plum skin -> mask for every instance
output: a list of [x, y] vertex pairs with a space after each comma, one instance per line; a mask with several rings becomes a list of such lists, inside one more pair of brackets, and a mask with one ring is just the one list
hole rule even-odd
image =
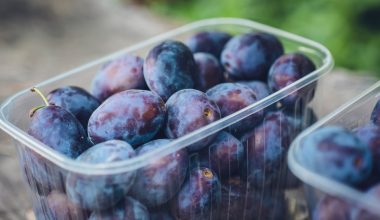
[[190, 172], [187, 181], [183, 184], [182, 188], [176, 196], [171, 201], [171, 208], [172, 214], [175, 219], [187, 220], [188, 219], [209, 219], [216, 215], [221, 202], [221, 185], [219, 180], [216, 175], [211, 169], [203, 167], [193, 168]]
[[[306, 56], [302, 54], [298, 53], [292, 53], [283, 55], [276, 60], [271, 67], [269, 71], [268, 82], [269, 87], [273, 93], [293, 83], [314, 71], [316, 67], [312, 61]], [[303, 108], [304, 105], [311, 101], [314, 95], [314, 91], [317, 83], [311, 83], [311, 84], [290, 94], [281, 100], [280, 102], [285, 106], [291, 110], [297, 108]]]
[[252, 184], [253, 186], [261, 188], [266, 187], [270, 187], [274, 184], [284, 181], [286, 181], [281, 179], [286, 177], [284, 168], [286, 167], [285, 157], [291, 141], [291, 125], [287, 119], [286, 115], [281, 111], [268, 113], [264, 118], [263, 122], [250, 132], [244, 135], [241, 139], [241, 141], [245, 147], [245, 159], [243, 172], [243, 176], [246, 176], [248, 183]]
[[[218, 106], [220, 110], [222, 117], [225, 117], [250, 105], [258, 101], [258, 99], [256, 95], [252, 89], [245, 85], [237, 83], [223, 83], [215, 86], [208, 90], [206, 93], [210, 100], [214, 101]], [[257, 125], [262, 119], [264, 112], [262, 109], [254, 114], [236, 123], [230, 127], [231, 131], [235, 133], [240, 133], [251, 129]]]
[[227, 33], [219, 31], [203, 31], [195, 34], [188, 39], [187, 38], [186, 44], [190, 49], [193, 53], [203, 52], [205, 53], [209, 53], [216, 57], [217, 58], [219, 58], [222, 51], [226, 43], [231, 39], [231, 35]]
[[[155, 207], [163, 204], [170, 200], [179, 190], [185, 179], [189, 160], [186, 149], [182, 149], [173, 153], [160, 158], [158, 158], [152, 161], [147, 165], [137, 171], [136, 179], [130, 191], [130, 194], [148, 207]], [[164, 145], [170, 143], [170, 140], [166, 139], [157, 139], [140, 146], [137, 150], [137, 155], [141, 155], [156, 148]]]
[[152, 139], [163, 125], [166, 111], [165, 104], [161, 98], [156, 94], [150, 91], [140, 90], [126, 90], [114, 95], [101, 104], [99, 108], [94, 111], [90, 118], [88, 126], [88, 132], [90, 140], [94, 143], [98, 143], [109, 140], [116, 139], [123, 140], [134, 146], [142, 144]]
[[[179, 91], [175, 93], [170, 97], [166, 103], [167, 113], [166, 128], [165, 130], [166, 136], [173, 139], [178, 138], [220, 119], [221, 115], [220, 111], [218, 106], [206, 96], [203, 92], [193, 89], [185, 89]], [[210, 143], [215, 136], [216, 135], [212, 135], [198, 142], [188, 146], [188, 151], [195, 151], [200, 149], [204, 147]]]
[[[127, 193], [131, 187], [134, 181], [136, 173], [133, 171], [129, 172], [109, 175], [88, 175], [72, 172], [69, 173], [66, 179], [66, 189], [68, 197], [73, 203], [85, 209], [98, 210], [104, 210], [114, 205], [122, 199]], [[135, 156], [135, 152], [131, 145], [123, 141], [117, 140], [108, 140], [110, 141], [103, 142], [94, 146], [83, 153], [75, 160], [79, 161], [94, 164], [108, 163], [118, 161], [122, 161], [127, 160]]]
[[247, 33], [233, 37], [225, 46], [221, 55], [221, 61], [228, 74], [229, 77], [236, 80], [262, 80], [266, 81], [268, 75], [268, 71], [273, 62], [280, 56], [283, 54], [284, 50], [280, 41], [273, 35], [266, 33]]
[[92, 82], [92, 93], [98, 100], [102, 102], [109, 97], [114, 94], [123, 91], [131, 89], [145, 89], [146, 87], [145, 81], [143, 73], [143, 66], [144, 60], [140, 57], [129, 54], [125, 54], [120, 57], [108, 62], [101, 67], [95, 76]]
[[192, 78], [197, 71], [197, 67], [193, 55], [188, 47], [182, 43], [178, 41], [167, 40], [156, 46], [149, 51], [144, 64], [144, 76], [146, 83], [150, 90], [158, 94], [165, 101], [174, 93], [182, 89], [193, 88], [194, 83]]
[[302, 140], [300, 150], [298, 153], [300, 158], [300, 162], [306, 167], [320, 174], [344, 183], [352, 185], [359, 183], [368, 177], [372, 170], [372, 155], [370, 149], [351, 132], [341, 127], [333, 126], [326, 126], [315, 131]]
[[53, 106], [49, 105], [35, 111], [32, 116], [31, 122], [28, 129], [28, 134], [32, 136], [48, 146], [53, 149], [66, 156], [74, 159], [80, 154], [91, 146], [87, 140], [87, 136], [84, 129], [78, 120], [70, 113], [61, 107], [57, 106]]
[[194, 88], [201, 91], [205, 91], [210, 88], [220, 83], [224, 82], [223, 70], [217, 58], [210, 54], [206, 53], [199, 52], [194, 54], [194, 58], [197, 65], [198, 69], [197, 73], [193, 76], [194, 84], [195, 84]]
[[100, 104], [98, 100], [85, 90], [79, 87], [75, 86], [67, 86], [59, 88], [52, 91], [47, 95], [47, 99], [49, 104], [62, 107], [75, 116], [82, 125], [85, 130], [87, 130], [88, 121], [92, 113]]

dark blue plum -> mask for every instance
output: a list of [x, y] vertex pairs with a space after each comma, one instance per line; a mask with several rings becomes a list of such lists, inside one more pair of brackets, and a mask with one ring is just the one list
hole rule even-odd
[[[104, 210], [110, 208], [121, 200], [129, 190], [134, 182], [136, 172], [132, 171], [122, 173], [106, 175], [87, 175], [73, 172], [68, 174], [66, 181], [66, 189], [68, 197], [73, 203], [85, 209], [98, 210]], [[117, 140], [111, 140], [96, 145], [92, 147], [79, 156], [76, 160], [82, 162], [93, 164], [104, 164], [119, 161], [125, 161], [135, 156], [135, 152], [129, 144], [123, 141]]]
[[223, 82], [224, 80], [223, 70], [217, 58], [216, 58], [211, 54], [199, 52], [201, 53], [196, 53], [194, 54], [194, 58], [198, 68], [198, 70], [195, 74], [193, 78], [195, 84], [194, 88], [201, 91], [205, 91], [210, 88], [218, 84]]
[[284, 111], [287, 116], [288, 121], [292, 124], [292, 127], [293, 129], [291, 133], [292, 133], [292, 138], [294, 138], [302, 131], [313, 124], [318, 120], [318, 118], [315, 113], [311, 108], [306, 108], [303, 112], [299, 113], [300, 112], [295, 112], [291, 113], [286, 111]]
[[313, 211], [312, 216], [312, 220], [350, 220], [350, 210], [353, 208], [347, 202], [340, 198], [335, 197], [331, 196], [324, 196], [318, 203]]
[[[309, 58], [302, 54], [296, 53], [291, 54], [286, 54], [278, 58], [271, 67], [269, 72], [268, 81], [268, 85], [272, 92], [275, 92], [293, 83], [317, 69], [313, 63]], [[290, 94], [281, 100], [281, 104], [290, 110], [297, 108], [301, 108], [302, 109], [304, 105], [311, 101], [313, 97], [316, 84], [317, 83], [313, 83], [301, 89]]]
[[371, 121], [376, 125], [380, 126], [380, 101], [378, 101], [375, 106], [371, 114]]
[[92, 93], [96, 98], [102, 102], [109, 97], [114, 94], [125, 90], [134, 89], [145, 89], [146, 87], [143, 72], [143, 66], [144, 60], [140, 57], [129, 54], [126, 54], [121, 57], [106, 63], [97, 73], [94, 78], [92, 84]]
[[79, 155], [91, 146], [87, 140], [87, 136], [84, 129], [78, 120], [70, 113], [61, 107], [57, 106], [51, 106], [51, 105], [39, 109], [33, 112], [32, 116], [28, 131], [28, 134], [45, 144], [49, 147], [66, 156], [71, 158], [75, 158]]
[[134, 146], [136, 146], [147, 142], [153, 138], [160, 129], [164, 122], [166, 110], [164, 101], [156, 94], [150, 91], [140, 90], [126, 90], [114, 95], [101, 104], [99, 108], [94, 111], [89, 120], [88, 129], [89, 138], [94, 143], [98, 143], [109, 140], [116, 139], [123, 140]]
[[290, 134], [291, 126], [286, 116], [282, 111], [268, 113], [265, 117], [263, 122], [252, 131], [243, 136], [241, 140], [245, 147], [246, 153], [245, 169], [243, 169], [243, 176], [246, 176], [249, 183], [256, 187], [269, 187], [277, 183], [284, 177], [284, 173], [286, 168], [285, 157], [290, 144], [291, 138]]
[[[189, 163], [189, 158], [186, 149], [182, 149], [163, 157], [150, 161], [149, 164], [138, 170], [135, 181], [130, 191], [130, 194], [148, 207], [153, 207], [161, 205], [168, 201], [179, 191], [181, 186], [185, 179], [188, 165]], [[169, 143], [171, 141], [167, 139], [157, 139], [159, 140], [154, 140], [143, 145], [137, 149], [137, 154], [141, 155]]]
[[379, 176], [380, 176], [380, 127], [377, 126], [372, 124], [368, 124], [357, 128], [353, 130], [354, 134], [365, 144], [369, 147], [372, 153], [373, 161], [373, 174]]
[[222, 51], [226, 43], [231, 39], [231, 35], [227, 33], [218, 31], [203, 31], [197, 33], [189, 38], [186, 42], [187, 45], [193, 53], [202, 52], [209, 53], [218, 58], [219, 58]]
[[220, 182], [216, 175], [213, 171], [208, 168], [201, 167], [199, 168], [195, 168], [190, 171], [189, 176], [187, 180], [183, 185], [181, 189], [171, 202], [171, 207], [172, 215], [177, 219], [185, 220], [192, 219], [202, 220], [205, 219], [211, 219], [212, 217], [217, 215], [221, 201], [221, 187]]
[[208, 147], [203, 150], [207, 157], [211, 167], [218, 175], [220, 179], [228, 178], [233, 175], [237, 173], [242, 166], [244, 159], [244, 147], [240, 141], [228, 132], [222, 131], [217, 135], [212, 143]]
[[247, 86], [252, 89], [255, 93], [258, 99], [259, 100], [260, 100], [270, 95], [271, 94], [269, 88], [267, 84], [261, 81], [257, 81], [256, 80], [252, 81], [238, 81], [237, 83], [243, 84]]
[[[221, 114], [218, 106], [206, 96], [203, 92], [193, 89], [185, 89], [179, 91], [175, 93], [170, 97], [166, 103], [167, 112], [166, 129], [166, 136], [173, 139], [181, 137], [187, 134], [211, 123], [221, 118]], [[212, 135], [200, 141], [187, 147], [191, 151], [195, 151], [200, 149], [208, 145], [212, 140], [216, 136]]]
[[372, 155], [368, 146], [367, 146], [351, 132], [343, 128], [334, 126], [328, 126], [319, 129], [305, 137], [300, 144], [300, 148], [298, 152], [298, 156], [301, 163], [306, 167], [322, 175], [347, 184], [356, 184], [366, 179], [372, 171]]
[[158, 94], [162, 99], [166, 100], [174, 93], [182, 89], [193, 88], [194, 84], [192, 77], [197, 73], [197, 67], [193, 55], [187, 46], [182, 43], [177, 41], [167, 40], [156, 46], [148, 52], [144, 65], [144, 74], [145, 80], [150, 90]]
[[93, 212], [90, 217], [89, 220], [149, 220], [150, 216], [147, 208], [142, 204], [138, 201], [132, 198], [127, 196], [124, 200], [119, 203], [114, 207], [110, 208], [109, 210], [99, 211]]
[[268, 71], [270, 67], [277, 58], [282, 55], [284, 51], [281, 42], [273, 35], [265, 33], [246, 33], [246, 34], [235, 36], [225, 45], [221, 55], [221, 61], [230, 78], [244, 80], [266, 80], [268, 75]]
[[[245, 85], [237, 83], [223, 83], [210, 88], [206, 93], [210, 100], [215, 102], [218, 106], [220, 110], [222, 117], [225, 117], [250, 105], [258, 101], [258, 98], [252, 89]], [[263, 115], [263, 111], [261, 110], [243, 120], [238, 122], [231, 126], [232, 132], [238, 133], [252, 129], [255, 126], [262, 120]]]
[[82, 125], [85, 130], [87, 130], [88, 121], [91, 115], [96, 108], [100, 105], [98, 100], [85, 90], [79, 87], [73, 86], [66, 86], [54, 90], [49, 93], [47, 97], [48, 101], [51, 105], [59, 106], [63, 108], [74, 115], [79, 121]]
[[66, 195], [60, 192], [53, 191], [47, 196], [45, 201], [46, 203], [46, 213], [44, 213], [44, 217], [47, 219], [62, 220], [87, 220], [89, 215], [87, 211], [82, 209], [78, 206], [74, 204], [68, 199]]

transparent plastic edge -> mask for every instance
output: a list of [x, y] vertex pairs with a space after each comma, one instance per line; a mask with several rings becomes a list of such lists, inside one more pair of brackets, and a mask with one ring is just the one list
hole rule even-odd
[[159, 42], [165, 39], [173, 37], [177, 35], [203, 26], [229, 24], [249, 27], [300, 43], [304, 44], [318, 51], [323, 55], [322, 66], [308, 75], [288, 86], [253, 104], [243, 109], [182, 137], [175, 140], [166, 145], [126, 161], [115, 162], [106, 164], [88, 164], [74, 160], [56, 152], [37, 140], [29, 136], [23, 131], [5, 119], [4, 113], [5, 109], [13, 100], [29, 91], [24, 90], [8, 98], [0, 107], [0, 127], [19, 142], [35, 151], [54, 163], [58, 166], [69, 171], [91, 175], [100, 175], [126, 172], [140, 168], [148, 164], [151, 159], [162, 157], [167, 155], [198, 141], [208, 136], [213, 133], [223, 129], [276, 102], [293, 92], [317, 80], [317, 79], [331, 70], [333, 66], [333, 59], [328, 49], [322, 45], [313, 41], [269, 26], [252, 21], [238, 18], [212, 18], [191, 23], [152, 38], [89, 63], [47, 80], [35, 86], [43, 86], [76, 73], [83, 70], [102, 63], [128, 52], [136, 50], [150, 44]]
[[380, 216], [380, 211], [378, 207], [378, 201], [374, 198], [366, 196], [364, 193], [351, 187], [350, 186], [321, 175], [301, 165], [296, 158], [296, 153], [300, 146], [301, 140], [308, 135], [321, 127], [339, 115], [348, 110], [358, 102], [362, 100], [375, 90], [380, 88], [380, 80], [357, 96], [350, 101], [341, 106], [302, 132], [292, 143], [287, 156], [287, 161], [289, 168], [294, 175], [303, 181], [304, 184], [307, 184], [323, 192], [328, 194], [345, 198], [360, 205], [362, 207]]

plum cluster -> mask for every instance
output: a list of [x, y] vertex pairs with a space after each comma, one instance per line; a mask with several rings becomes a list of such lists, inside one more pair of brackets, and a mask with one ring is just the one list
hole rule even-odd
[[[182, 137], [251, 105], [280, 90], [315, 70], [313, 62], [303, 54], [295, 53], [284, 54], [282, 42], [274, 36], [266, 33], [247, 33], [235, 36], [219, 31], [204, 31], [191, 36], [185, 43], [173, 40], [167, 40], [153, 47], [144, 58], [129, 53], [103, 65], [93, 79], [91, 93], [77, 86], [67, 86], [53, 90], [45, 98], [38, 89], [34, 89], [45, 100], [45, 106], [33, 109], [28, 133], [53, 150], [87, 166], [124, 162], [161, 148], [176, 139]], [[233, 219], [278, 219], [287, 215], [284, 193], [275, 191], [297, 186], [298, 182], [289, 173], [286, 166], [285, 157], [291, 141], [302, 129], [314, 121], [308, 116], [313, 110], [303, 110], [311, 99], [315, 84], [296, 92], [275, 104], [257, 112], [226, 128], [174, 152], [158, 158], [152, 158], [142, 167], [112, 174], [88, 174], [66, 170], [55, 165], [37, 153], [25, 150], [23, 154], [23, 168], [25, 178], [38, 198], [39, 204], [35, 209], [39, 219]], [[299, 115], [292, 114], [295, 107], [303, 113]]]
[[[310, 169], [322, 175], [343, 183], [362, 191], [366, 191], [366, 196], [374, 201], [380, 201], [380, 168], [379, 164], [380, 158], [380, 129], [378, 119], [380, 116], [380, 101], [378, 101], [372, 112], [370, 122], [350, 130], [339, 126], [331, 125], [318, 129], [303, 139], [299, 153], [300, 162]], [[313, 220], [331, 220], [335, 219], [356, 220], [363, 219], [374, 220], [379, 218], [358, 205], [345, 199], [326, 195], [320, 199], [313, 212]]]

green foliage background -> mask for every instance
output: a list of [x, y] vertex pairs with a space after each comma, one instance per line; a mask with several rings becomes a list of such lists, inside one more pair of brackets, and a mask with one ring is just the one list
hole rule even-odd
[[160, 0], [146, 2], [155, 10], [163, 14], [187, 21], [211, 17], [240, 17], [247, 18], [273, 26], [304, 36], [322, 43], [328, 47], [332, 52], [337, 65], [356, 70], [362, 70], [375, 72], [380, 77], [380, 0], [364, 0], [360, 1], [354, 0], [276, 0], [181, 0]]

